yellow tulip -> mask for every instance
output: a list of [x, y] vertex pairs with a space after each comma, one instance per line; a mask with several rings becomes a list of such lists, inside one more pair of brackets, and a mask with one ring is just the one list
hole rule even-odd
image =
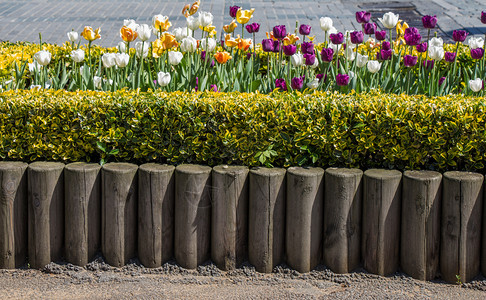
[[136, 31], [126, 26], [123, 26], [120, 30], [120, 35], [122, 39], [126, 42], [131, 42], [135, 40], [137, 38], [138, 34]]
[[199, 26], [200, 29], [207, 32], [213, 32], [211, 31], [215, 30], [215, 26], [211, 25], [203, 28], [202, 26]]
[[81, 34], [87, 41], [91, 41], [90, 42], [101, 38], [100, 33], [101, 33], [101, 29], [99, 28], [93, 31], [93, 28], [90, 26], [85, 26], [83, 31]]
[[232, 58], [230, 54], [227, 52], [216, 52], [218, 53], [214, 54], [215, 59], [219, 62], [217, 63], [223, 64], [227, 62], [228, 60]]
[[178, 46], [178, 43], [174, 35], [164, 32], [159, 39], [155, 40], [152, 44], [152, 53], [155, 58], [159, 57], [167, 50]]
[[[230, 34], [227, 34], [225, 37], [225, 44], [227, 47], [231, 47], [232, 48], [238, 45], [238, 44], [237, 40], [233, 39]], [[239, 34], [238, 37], [239, 39]]]
[[396, 26], [396, 30], [397, 36], [396, 41], [397, 39], [398, 43], [402, 42], [405, 43], [404, 36], [405, 30], [410, 27], [409, 26], [404, 20], [402, 25], [401, 22], [403, 21], [401, 20], [400, 19]]
[[153, 18], [153, 25], [155, 29], [161, 32], [164, 32], [168, 30], [172, 25], [167, 16], [158, 15]]
[[237, 11], [236, 18], [237, 22], [241, 24], [246, 24], [252, 17], [252, 15], [255, 10], [253, 7], [251, 10], [242, 10], [241, 8]]
[[296, 35], [294, 34], [288, 34], [283, 40], [283, 44], [287, 46], [288, 45], [297, 43], [295, 42], [301, 39]]
[[224, 24], [223, 29], [226, 33], [230, 33], [234, 32], [234, 31], [237, 27], [238, 26], [235, 20], [233, 19], [231, 23], [229, 25], [225, 25]]

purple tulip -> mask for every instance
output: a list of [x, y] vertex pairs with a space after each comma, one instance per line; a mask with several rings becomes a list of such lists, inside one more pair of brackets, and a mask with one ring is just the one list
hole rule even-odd
[[387, 51], [391, 49], [391, 45], [390, 42], [386, 41], [382, 42], [381, 48], [382, 50], [386, 50]]
[[277, 39], [277, 41], [273, 41], [273, 52], [275, 53], [279, 53], [280, 49], [280, 43]]
[[206, 58], [206, 51], [202, 50], [200, 56], [202, 61], [203, 59], [203, 62]]
[[437, 19], [436, 15], [433, 16], [427, 15], [422, 18], [423, 27], [429, 29], [434, 29], [437, 23]]
[[446, 62], [454, 62], [456, 55], [455, 53], [451, 52], [445, 52], [444, 58]]
[[282, 46], [283, 51], [286, 56], [291, 56], [295, 54], [297, 49], [296, 45], [292, 44], [289, 44], [291, 45]]
[[287, 91], [287, 87], [285, 79], [281, 78], [277, 78], [279, 79], [276, 79], [275, 83], [275, 87], [280, 90], [283, 91]]
[[422, 61], [422, 65], [427, 69], [431, 70], [434, 66], [434, 60], [428, 60], [423, 62]]
[[416, 45], [416, 48], [417, 52], [422, 53], [427, 51], [427, 42], [426, 42]]
[[314, 54], [314, 44], [311, 42], [305, 42], [301, 44], [301, 50], [303, 54]]
[[378, 41], [382, 41], [386, 39], [386, 34], [387, 34], [385, 30], [381, 31], [375, 31], [375, 36]]
[[319, 81], [320, 83], [323, 79], [324, 81], [324, 83], [327, 79], [327, 75], [323, 74], [317, 74], [316, 77]]
[[404, 38], [407, 45], [411, 46], [415, 46], [419, 44], [420, 44], [421, 36], [417, 28], [413, 27], [410, 27], [406, 29], [404, 33]]
[[213, 84], [211, 84], [209, 90], [214, 92], [218, 92], [218, 90], [217, 85]]
[[482, 11], [481, 14], [481, 22], [484, 24], [486, 24], [486, 11]]
[[311, 30], [311, 26], [309, 25], [302, 24], [299, 28], [299, 32], [300, 34], [305, 36], [309, 35]]
[[214, 58], [211, 62], [210, 67], [213, 68], [215, 64]]
[[475, 59], [481, 59], [483, 57], [484, 53], [484, 49], [482, 48], [477, 48], [475, 49], [471, 49], [470, 52], [472, 58]]
[[334, 50], [331, 48], [323, 48], [321, 52], [321, 57], [322, 61], [327, 62], [331, 62], [333, 59]]
[[230, 8], [230, 12], [229, 12], [231, 17], [234, 18], [236, 18], [237, 11], [241, 8], [238, 6], [231, 6]]
[[350, 76], [346, 74], [337, 74], [336, 77], [336, 82], [338, 86], [345, 86], [349, 84]]
[[417, 63], [418, 57], [416, 56], [409, 55], [405, 55], [403, 58], [403, 60], [404, 66], [408, 67], [412, 67], [416, 65]]
[[252, 55], [254, 57], [256, 57], [256, 54], [254, 53], [248, 52], [246, 56], [247, 60], [251, 59]]
[[291, 79], [291, 85], [292, 89], [300, 90], [303, 86], [303, 82], [304, 78], [302, 77], [295, 77]]
[[258, 23], [254, 23], [250, 24], [245, 26], [247, 27], [245, 27], [248, 32], [248, 33], [252, 34], [250, 33], [255, 33], [259, 32], [260, 24]]
[[363, 41], [364, 37], [364, 33], [361, 31], [354, 31], [350, 33], [350, 35], [351, 43], [356, 44], [361, 44]]
[[357, 22], [363, 24], [363, 23], [367, 23], [369, 22], [371, 17], [371, 13], [369, 12], [364, 11], [360, 11], [355, 13]]
[[265, 52], [273, 52], [274, 48], [274, 44], [272, 39], [263, 39], [262, 42], [262, 50]]
[[303, 55], [303, 56], [305, 59], [305, 64], [309, 66], [314, 65], [316, 57], [314, 54], [307, 54], [309, 53]]
[[447, 77], [442, 77], [440, 78], [438, 84], [439, 82], [439, 86], [441, 86], [444, 82], [446, 78]]
[[332, 43], [337, 45], [338, 44], [342, 44], [344, 40], [344, 36], [343, 33], [340, 32], [336, 34], [330, 34], [330, 39]]
[[274, 37], [278, 39], [282, 39], [286, 37], [287, 33], [286, 30], [286, 26], [284, 25], [278, 25], [274, 27], [273, 28], [273, 33]]
[[464, 42], [467, 36], [468, 36], [468, 32], [467, 32], [463, 30], [454, 30], [453, 33], [453, 40], [456, 42]]
[[380, 60], [390, 60], [392, 56], [392, 50], [386, 50], [382, 49], [381, 51], [377, 53], [377, 59]]
[[369, 35], [374, 34], [377, 28], [376, 24], [374, 23], [366, 23], [364, 24], [363, 25], [363, 30], [365, 34]]
[[196, 77], [195, 88], [196, 93], [198, 90], [198, 84], [199, 80], [198, 82], [198, 77]]

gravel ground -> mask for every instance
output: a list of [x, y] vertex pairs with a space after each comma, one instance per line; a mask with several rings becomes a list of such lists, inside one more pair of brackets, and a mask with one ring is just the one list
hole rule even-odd
[[348, 274], [336, 274], [322, 266], [309, 273], [301, 274], [284, 265], [276, 267], [272, 274], [257, 273], [251, 265], [246, 264], [233, 271], [223, 272], [211, 263], [201, 266], [196, 270], [183, 269], [173, 261], [166, 263], [162, 267], [153, 269], [145, 268], [135, 259], [123, 268], [113, 268], [106, 263], [99, 257], [83, 268], [65, 263], [50, 263], [42, 271], [29, 269], [0, 270], [0, 299], [24, 299], [28, 298], [45, 299], [61, 298], [78, 299], [103, 299], [107, 298], [126, 299], [130, 298], [145, 299], [161, 298], [204, 299], [277, 299], [289, 298], [310, 299], [347, 299], [351, 298], [372, 299], [486, 299], [486, 278], [481, 276], [471, 283], [459, 285], [446, 284], [442, 281], [426, 282], [415, 280], [404, 274], [398, 272], [392, 276], [382, 277], [370, 274], [363, 270]]

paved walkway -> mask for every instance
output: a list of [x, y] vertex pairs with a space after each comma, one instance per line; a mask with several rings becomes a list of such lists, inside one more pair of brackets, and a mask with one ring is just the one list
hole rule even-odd
[[[274, 25], [285, 24], [293, 31], [296, 21], [312, 25], [314, 34], [318, 34], [318, 39], [322, 41], [322, 32], [319, 27], [319, 18], [325, 16], [331, 17], [334, 21], [334, 26], [340, 31], [357, 29], [361, 27], [355, 21], [354, 12], [361, 10], [371, 10], [374, 18], [381, 17], [384, 12], [391, 11], [397, 13], [410, 24], [419, 26], [421, 15], [431, 14], [437, 15], [440, 28], [438, 34], [445, 37], [451, 35], [453, 29], [466, 29], [472, 34], [485, 34], [486, 26], [480, 22], [480, 14], [482, 10], [486, 11], [486, 3], [482, 0], [426, 0], [393, 1], [375, 0], [370, 1], [342, 0], [325, 1], [321, 0], [247, 0], [243, 1], [221, 0], [202, 0], [200, 11], [210, 11], [214, 16], [214, 24], [219, 32], [223, 24], [229, 23], [231, 19], [228, 13], [230, 5], [238, 5], [246, 9], [255, 8], [253, 21], [261, 23], [261, 32], [257, 37], [260, 41], [264, 36], [264, 32], [270, 30]], [[153, 15], [158, 14], [168, 15], [174, 27], [185, 27], [185, 19], [181, 14], [182, 7], [194, 0], [172, 0], [168, 1], [150, 0], [98, 0], [82, 1], [38, 0], [31, 1], [19, 0], [0, 1], [0, 16], [2, 23], [0, 30], [0, 40], [39, 42], [38, 33], [42, 33], [43, 41], [60, 44], [66, 41], [66, 32], [72, 29], [80, 32], [85, 25], [102, 28], [102, 39], [95, 42], [104, 46], [115, 46], [120, 40], [119, 31], [124, 19], [133, 18], [139, 23], [150, 23]]]

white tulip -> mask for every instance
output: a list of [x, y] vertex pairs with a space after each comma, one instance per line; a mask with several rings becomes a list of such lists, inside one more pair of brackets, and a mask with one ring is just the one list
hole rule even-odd
[[347, 60], [353, 62], [356, 57], [356, 53], [354, 52], [354, 48], [357, 46], [353, 44], [348, 43], [345, 52], [346, 58]]
[[194, 16], [190, 16], [186, 18], [187, 26], [187, 27], [193, 31], [197, 30], [199, 27], [199, 22], [198, 18], [192, 17]]
[[152, 19], [152, 23], [153, 29], [154, 27], [158, 32], [159, 28], [156, 28], [157, 26], [157, 24], [164, 23], [166, 23], [168, 20], [168, 16], [164, 16], [160, 14], [156, 15], [154, 15]]
[[[328, 31], [325, 32], [326, 36], [326, 39], [329, 40], [330, 36], [330, 34], [334, 34], [338, 33], [337, 29], [335, 27], [331, 27]], [[330, 43], [333, 45], [335, 44]]]
[[138, 37], [141, 41], [145, 41], [151, 38], [151, 28], [149, 25], [145, 24], [142, 24], [138, 26], [137, 31]]
[[469, 80], [469, 88], [474, 92], [479, 92], [483, 87], [483, 81], [479, 78], [477, 78], [473, 80]]
[[51, 53], [48, 51], [42, 50], [34, 54], [34, 58], [36, 62], [40, 65], [45, 66], [49, 64], [51, 60]]
[[117, 48], [118, 49], [120, 53], [126, 53], [127, 51], [127, 43], [123, 41], [122, 41], [118, 43]]
[[106, 53], [102, 55], [102, 61], [103, 65], [105, 68], [109, 68], [113, 67], [116, 63], [115, 58], [115, 54], [113, 53]]
[[195, 52], [197, 48], [197, 40], [194, 38], [189, 36], [189, 37], [184, 38], [181, 42], [180, 47], [183, 52]]
[[374, 60], [372, 60], [367, 62], [367, 68], [370, 73], [376, 73], [380, 70], [382, 63], [379, 62]]
[[119, 68], [123, 68], [124, 67], [128, 64], [130, 56], [126, 53], [117, 53], [115, 56], [115, 60], [116, 64]]
[[133, 30], [133, 31], [137, 31], [137, 30], [139, 26], [135, 21], [136, 20], [130, 19], [126, 20], [124, 20], [124, 26], [125, 26]]
[[333, 22], [331, 18], [327, 17], [321, 17], [320, 20], [320, 26], [323, 31], [328, 32], [332, 27], [333, 29]]
[[148, 55], [148, 54], [150, 43], [138, 42], [135, 45], [136, 53], [137, 57], [141, 57], [143, 54], [143, 58], [147, 57]]
[[208, 38], [206, 39], [202, 39], [200, 43], [201, 43], [201, 47], [204, 51], [208, 52], [212, 52], [215, 50], [216, 46], [216, 40], [212, 38]]
[[74, 62], [79, 63], [83, 61], [84, 61], [85, 53], [82, 49], [79, 49], [71, 51], [71, 58], [72, 58]]
[[290, 60], [293, 66], [295, 67], [299, 67], [303, 65], [305, 63], [303, 55], [300, 53], [294, 53], [290, 58]]
[[178, 65], [181, 61], [183, 57], [183, 55], [181, 52], [175, 51], [169, 51], [168, 54], [168, 60], [169, 64], [174, 65]]
[[30, 88], [32, 90], [40, 90], [41, 89], [41, 85], [31, 85]]
[[443, 42], [442, 38], [441, 38], [434, 37], [429, 40], [429, 45], [427, 46], [432, 47], [443, 47]]
[[74, 42], [76, 42], [79, 38], [79, 36], [77, 32], [73, 31], [69, 32], [67, 34], [69, 41]]
[[357, 57], [356, 63], [357, 67], [361, 68], [365, 66], [367, 64], [368, 60], [368, 56], [366, 55], [362, 55], [359, 53], [358, 52]]
[[311, 89], [316, 89], [319, 85], [319, 79], [316, 78], [311, 81], [312, 82], [307, 83], [307, 87]]
[[314, 69], [318, 67], [319, 65], [318, 59], [316, 58], [313, 65], [309, 66], [313, 69]]
[[171, 79], [171, 75], [168, 73], [163, 72], [159, 72], [157, 75], [157, 81], [160, 86], [164, 87], [168, 85], [170, 83]]
[[481, 37], [472, 37], [474, 36], [470, 37], [468, 41], [468, 46], [469, 44], [470, 49], [483, 48], [484, 44], [484, 39]]
[[210, 26], [213, 22], [213, 15], [209, 12], [199, 12], [198, 18], [199, 24], [200, 26], [204, 28]]
[[28, 63], [29, 72], [32, 73], [39, 71], [42, 67], [42, 66], [37, 63], [38, 62], [34, 60], [33, 63]]
[[102, 87], [102, 78], [98, 76], [94, 76], [93, 79], [95, 88], [101, 89]]
[[192, 36], [192, 30], [187, 27], [181, 28], [183, 27], [178, 27], [173, 30], [173, 33], [176, 38], [177, 41], [179, 42], [183, 39], [188, 36]]
[[444, 57], [445, 53], [443, 48], [441, 47], [429, 47], [428, 52], [429, 57], [434, 60], [442, 60]]
[[388, 29], [392, 29], [392, 28], [396, 27], [397, 24], [399, 20], [399, 15], [397, 14], [396, 16], [394, 13], [390, 12], [383, 14], [383, 18], [378, 18], [379, 20], [383, 25], [385, 27]]

